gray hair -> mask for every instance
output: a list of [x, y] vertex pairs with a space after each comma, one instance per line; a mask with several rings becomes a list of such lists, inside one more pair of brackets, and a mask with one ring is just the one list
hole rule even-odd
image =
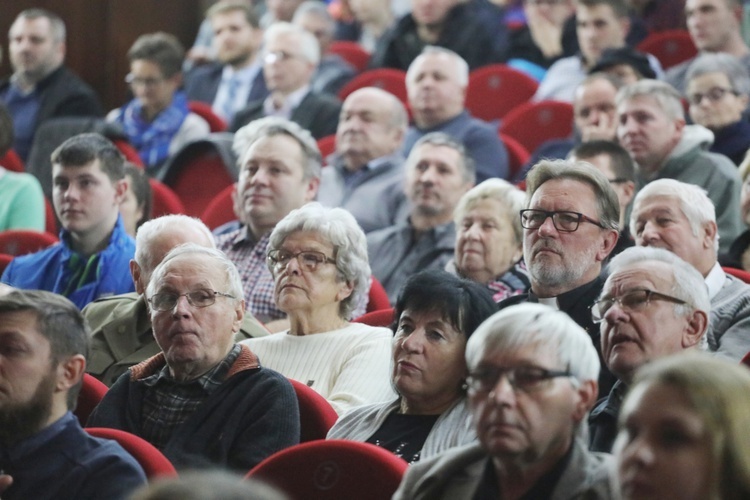
[[288, 236], [299, 231], [308, 231], [317, 233], [331, 243], [334, 249], [338, 279], [351, 284], [353, 288], [351, 295], [340, 303], [340, 316], [346, 319], [350, 318], [352, 312], [369, 290], [371, 271], [368, 259], [366, 236], [350, 212], [341, 208], [326, 208], [316, 202], [311, 202], [298, 209], [293, 210], [276, 225], [270, 236], [269, 251], [279, 249]]
[[518, 213], [525, 207], [525, 194], [515, 186], [502, 179], [496, 178], [490, 178], [473, 187], [462, 196], [454, 210], [454, 223], [458, 228], [466, 212], [485, 199], [493, 199], [499, 202], [504, 213], [498, 214], [509, 220], [517, 242], [519, 246], [523, 240], [523, 231]]
[[750, 95], [750, 73], [745, 65], [741, 62], [739, 58], [727, 53], [702, 53], [690, 64], [684, 81], [688, 83], [694, 78], [711, 73], [721, 73], [727, 76], [733, 90], [740, 94], [746, 95]]
[[304, 174], [304, 180], [315, 178], [320, 178], [322, 166], [322, 156], [315, 140], [309, 132], [301, 127], [296, 123], [282, 117], [270, 116], [255, 120], [244, 126], [235, 133], [232, 148], [239, 160], [238, 165], [240, 169], [248, 160], [247, 155], [251, 146], [261, 138], [279, 135], [285, 135], [295, 140], [301, 148], [305, 162], [303, 166]]
[[649, 97], [654, 99], [661, 110], [664, 113], [672, 120], [679, 119], [685, 120], [684, 109], [681, 102], [682, 97], [676, 89], [669, 84], [661, 81], [648, 79], [644, 79], [623, 87], [618, 92], [615, 99], [617, 107], [632, 99], [642, 97]]
[[534, 194], [539, 187], [547, 181], [568, 179], [586, 184], [592, 188], [597, 205], [597, 210], [601, 225], [609, 229], [618, 230], [620, 211], [617, 195], [604, 174], [587, 162], [583, 161], [561, 160], [542, 160], [533, 167], [528, 174], [526, 181], [527, 206], [529, 205]]
[[673, 277], [673, 286], [669, 293], [682, 300], [688, 305], [675, 304], [675, 309], [678, 314], [686, 315], [695, 310], [704, 311], [708, 317], [710, 310], [710, 301], [705, 280], [695, 268], [675, 254], [661, 248], [635, 246], [628, 248], [612, 258], [608, 265], [607, 269], [610, 279], [614, 276], [629, 268], [648, 261], [652, 261], [665, 264], [671, 268]]
[[[465, 88], [468, 84], [470, 70], [467, 62], [457, 53], [449, 49], [443, 47], [431, 45], [427, 45], [423, 49], [419, 56], [416, 58], [429, 55], [445, 55], [453, 60], [459, 84]], [[406, 80], [409, 81], [413, 72], [415, 65], [412, 61], [407, 70]]]
[[319, 43], [313, 34], [301, 27], [288, 22], [278, 21], [270, 25], [266, 30], [263, 37], [263, 42], [266, 46], [269, 41], [279, 36], [291, 35], [297, 38], [299, 47], [304, 58], [311, 64], [316, 65], [319, 63], [321, 57]]
[[600, 369], [599, 356], [588, 333], [566, 314], [543, 304], [533, 303], [525, 303], [505, 308], [483, 322], [469, 339], [466, 348], [466, 361], [470, 371], [476, 370], [483, 356], [489, 352], [510, 352], [527, 347], [552, 347], [557, 354], [559, 362], [578, 382], [597, 381]]
[[155, 292], [156, 284], [163, 276], [171, 260], [183, 255], [202, 255], [207, 256], [213, 259], [219, 267], [223, 270], [228, 288], [228, 293], [233, 296], [236, 300], [243, 300], [244, 295], [242, 282], [238, 271], [234, 263], [221, 251], [215, 248], [204, 247], [193, 243], [187, 243], [177, 246], [170, 251], [156, 268], [153, 273], [147, 287], [147, 295], [152, 296]]
[[21, 19], [34, 20], [32, 19], [45, 18], [49, 20], [52, 37], [56, 43], [63, 43], [66, 39], [66, 27], [62, 18], [52, 11], [42, 8], [30, 8], [19, 13], [13, 23]]
[[463, 175], [464, 180], [471, 183], [475, 182], [476, 176], [476, 171], [474, 161], [468, 154], [466, 149], [463, 144], [444, 132], [432, 132], [423, 136], [415, 143], [410, 152], [406, 161], [406, 170], [414, 167], [418, 161], [417, 154], [419, 147], [425, 144], [446, 147], [453, 149], [458, 153], [461, 161], [459, 167]]
[[192, 230], [204, 236], [210, 243], [210, 248], [217, 248], [213, 236], [213, 235], [204, 222], [197, 218], [181, 214], [169, 214], [145, 222], [138, 228], [135, 239], [136, 248], [134, 259], [144, 271], [152, 271], [158, 263], [154, 262], [150, 247], [158, 238], [167, 234], [179, 233], [184, 234]]
[[[633, 202], [630, 223], [631, 234], [636, 235], [636, 227], [639, 205], [650, 197], [663, 196], [673, 197], [679, 199], [679, 206], [689, 223], [694, 237], [698, 237], [704, 224], [711, 222], [716, 223], [715, 207], [703, 188], [696, 185], [682, 182], [672, 179], [659, 179], [646, 184], [638, 193]], [[714, 248], [718, 253], [719, 243], [719, 234], [717, 230], [714, 241]]]
[[326, 4], [317, 0], [306, 0], [298, 6], [292, 19], [292, 24], [297, 24], [302, 17], [309, 14], [317, 17], [325, 21], [327, 31], [329, 35], [333, 35], [336, 28], [336, 22], [327, 9]]

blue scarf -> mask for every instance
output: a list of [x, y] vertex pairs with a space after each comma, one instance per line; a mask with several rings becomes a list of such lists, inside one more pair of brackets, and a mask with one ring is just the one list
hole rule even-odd
[[152, 122], [146, 122], [142, 116], [142, 104], [138, 99], [134, 99], [122, 108], [117, 120], [122, 125], [131, 144], [137, 149], [144, 164], [149, 168], [159, 166], [169, 155], [169, 146], [189, 112], [187, 104], [187, 99], [184, 93], [180, 91], [174, 94], [172, 102], [167, 108], [160, 112]]

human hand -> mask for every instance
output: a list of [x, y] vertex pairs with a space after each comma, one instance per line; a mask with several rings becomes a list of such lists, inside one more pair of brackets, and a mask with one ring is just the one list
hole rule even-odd
[[617, 123], [616, 116], [604, 112], [600, 112], [597, 119], [584, 125], [581, 130], [581, 136], [582, 142], [586, 142], [594, 140], [605, 140], [612, 141], [616, 140], [617, 134]]
[[538, 7], [532, 5], [528, 5], [525, 10], [527, 19], [527, 24], [534, 42], [546, 58], [552, 58], [562, 54], [563, 50], [562, 43], [562, 37], [563, 25], [558, 25], [545, 16], [540, 13]]
[[6, 489], [12, 485], [13, 481], [12, 477], [9, 475], [0, 473], [0, 493], [4, 492]]

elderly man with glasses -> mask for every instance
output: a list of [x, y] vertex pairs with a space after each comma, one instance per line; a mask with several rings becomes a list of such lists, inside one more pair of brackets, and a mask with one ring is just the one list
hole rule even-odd
[[469, 339], [466, 349], [468, 398], [479, 442], [451, 450], [411, 465], [393, 499], [520, 498], [619, 498], [613, 471], [612, 456], [588, 451], [578, 432], [596, 398], [599, 358], [588, 334], [565, 314], [540, 304], [522, 304], [497, 313], [484, 322]]
[[[527, 176], [527, 209], [521, 212], [521, 223], [524, 229], [523, 254], [530, 274], [531, 288], [529, 292], [509, 298], [499, 304], [500, 309], [523, 302], [537, 302], [549, 305], [564, 312], [589, 333], [596, 348], [599, 349], [599, 334], [590, 316], [590, 307], [601, 291], [603, 280], [600, 276], [603, 262], [613, 250], [618, 238], [619, 204], [617, 197], [607, 178], [588, 163], [559, 160], [549, 161], [545, 160], [534, 166]], [[599, 381], [602, 396], [606, 395], [615, 380], [607, 370], [602, 370]]]
[[623, 398], [636, 370], [651, 361], [701, 345], [707, 329], [710, 306], [707, 289], [700, 274], [695, 268], [672, 253], [660, 248], [632, 247], [613, 258], [608, 267], [610, 273], [600, 298], [591, 309], [592, 319], [601, 325], [602, 354], [608, 369], [619, 378], [607, 398], [600, 401], [589, 417], [591, 450], [610, 453], [617, 433], [617, 422]]
[[229, 259], [218, 250], [186, 243], [171, 250], [153, 272], [146, 291], [154, 336], [162, 352], [133, 367], [114, 384], [90, 418], [88, 425], [119, 429], [138, 435], [162, 451], [178, 469], [189, 468], [226, 467], [244, 473], [271, 454], [299, 441], [299, 415], [296, 396], [289, 382], [278, 373], [261, 367], [257, 357], [249, 348], [235, 343], [234, 336], [242, 323], [245, 308], [239, 274]]

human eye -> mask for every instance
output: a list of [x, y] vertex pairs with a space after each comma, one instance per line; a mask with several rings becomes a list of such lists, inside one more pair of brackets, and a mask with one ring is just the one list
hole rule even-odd
[[487, 221], [483, 222], [482, 227], [485, 230], [492, 230], [497, 228], [499, 226], [493, 221]]
[[197, 306], [209, 305], [213, 300], [215, 295], [213, 291], [206, 289], [201, 289], [193, 291], [188, 295], [192, 303]]
[[173, 308], [177, 301], [177, 294], [170, 292], [160, 292], [152, 295], [152, 303], [155, 309], [160, 310], [167, 310]]
[[628, 308], [633, 309], [637, 308], [643, 305], [648, 301], [648, 297], [649, 293], [645, 290], [632, 290], [622, 295], [621, 300], [622, 305]]
[[516, 386], [524, 390], [537, 388], [543, 381], [548, 379], [546, 371], [540, 368], [530, 367], [519, 367], [514, 370], [514, 379]]
[[558, 224], [565, 229], [571, 229], [577, 225], [579, 221], [579, 216], [577, 213], [569, 212], [557, 212], [556, 216]]
[[546, 214], [542, 211], [531, 210], [523, 212], [523, 217], [526, 222], [531, 225], [540, 225], [546, 217]]
[[300, 255], [305, 265], [309, 267], [313, 268], [325, 261], [325, 256], [317, 252], [302, 252]]
[[429, 168], [429, 164], [425, 162], [420, 162], [416, 164], [415, 169], [419, 172], [424, 172]]
[[434, 329], [430, 329], [428, 330], [427, 331], [427, 337], [432, 340], [438, 341], [445, 340], [445, 335], [444, 337], [443, 333], [438, 330]]

